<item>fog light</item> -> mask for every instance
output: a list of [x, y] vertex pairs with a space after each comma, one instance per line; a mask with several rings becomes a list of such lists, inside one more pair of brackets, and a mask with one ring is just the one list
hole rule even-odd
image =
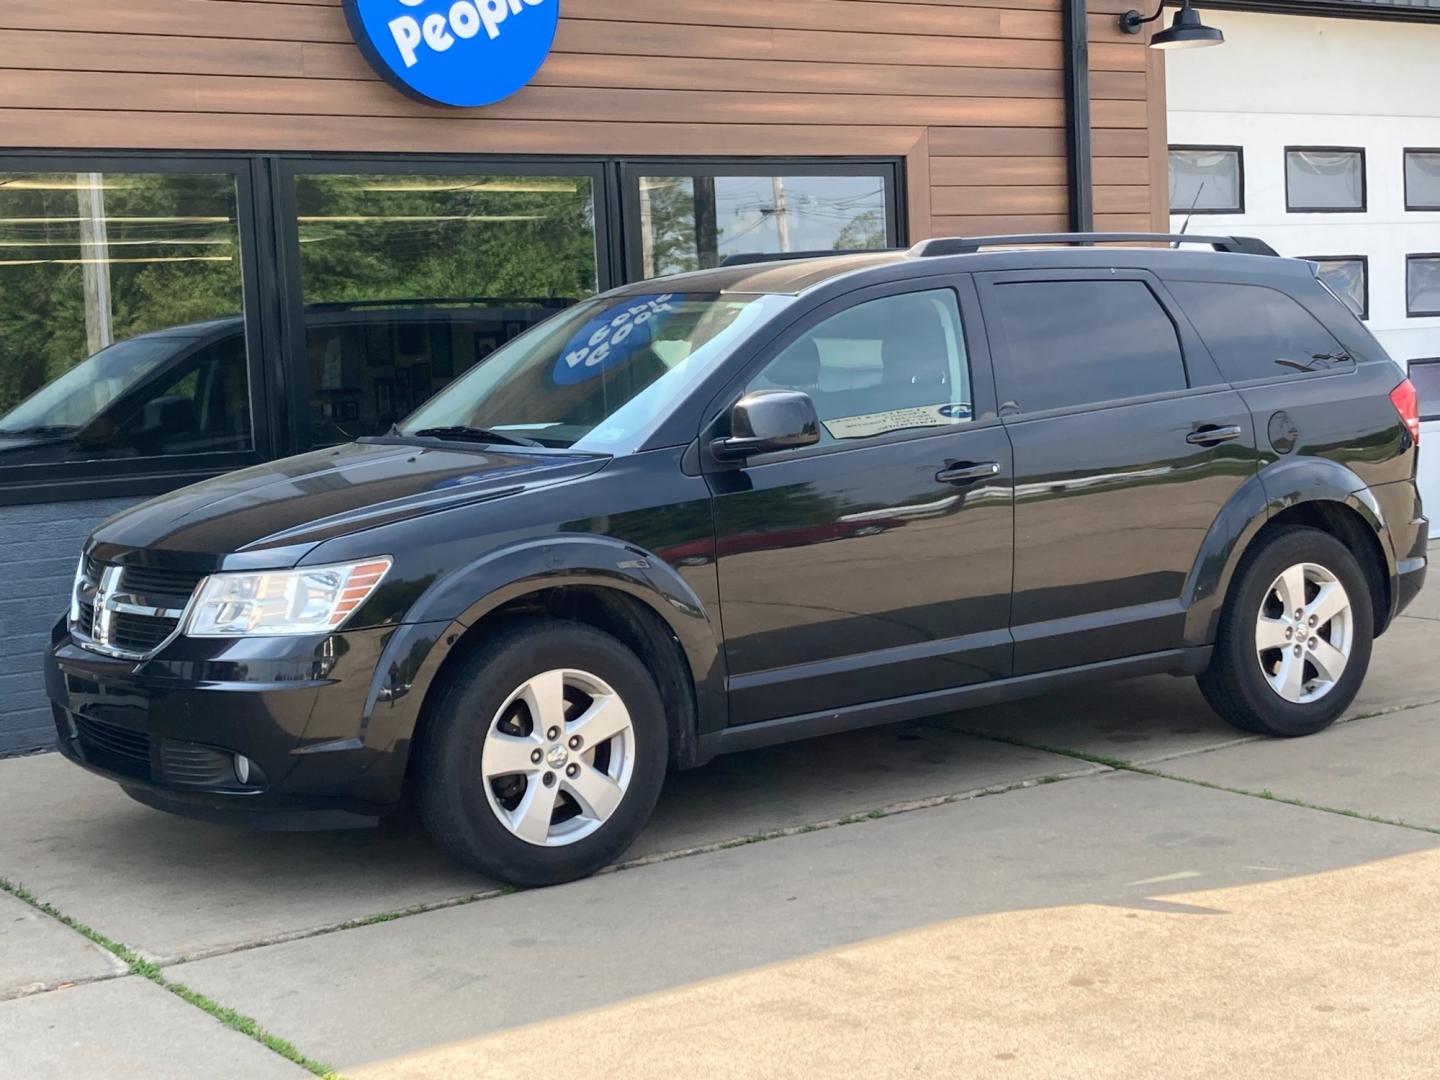
[[235, 775], [239, 783], [243, 785], [248, 783], [251, 775], [251, 761], [244, 755], [236, 754], [234, 760]]

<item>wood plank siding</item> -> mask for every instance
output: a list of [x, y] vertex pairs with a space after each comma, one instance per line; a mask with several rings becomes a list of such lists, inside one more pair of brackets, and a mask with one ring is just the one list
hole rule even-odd
[[[1060, 0], [564, 0], [555, 50], [533, 83], [505, 102], [479, 110], [454, 110], [417, 104], [378, 79], [355, 49], [337, 0], [113, 0], [67, 5], [50, 0], [3, 0], [0, 4], [0, 144], [7, 148], [349, 151], [515, 154], [905, 157], [910, 235], [1064, 229], [1067, 205]], [[1096, 220], [1101, 229], [1165, 226], [1163, 70], [1142, 36], [1122, 35], [1114, 17], [1134, 0], [1092, 0], [1089, 19]]]

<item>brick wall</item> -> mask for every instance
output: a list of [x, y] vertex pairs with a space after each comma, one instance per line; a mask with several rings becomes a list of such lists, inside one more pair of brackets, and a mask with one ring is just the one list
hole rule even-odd
[[0, 757], [50, 748], [54, 741], [53, 724], [43, 685], [40, 658], [55, 620], [64, 612], [79, 553], [84, 540], [100, 522], [139, 500], [123, 499], [0, 507], [0, 632]]

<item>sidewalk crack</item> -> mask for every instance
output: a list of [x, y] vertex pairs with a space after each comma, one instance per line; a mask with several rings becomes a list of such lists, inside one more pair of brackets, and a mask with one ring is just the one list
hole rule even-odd
[[146, 979], [208, 1015], [226, 1027], [249, 1038], [296, 1065], [325, 1080], [344, 1080], [341, 1076], [327, 1066], [305, 1055], [290, 1042], [264, 1029], [256, 1020], [222, 1004], [165, 975], [159, 966], [122, 943], [113, 940], [38, 898], [23, 885], [0, 877], [0, 890], [84, 937], [125, 964], [128, 974]]

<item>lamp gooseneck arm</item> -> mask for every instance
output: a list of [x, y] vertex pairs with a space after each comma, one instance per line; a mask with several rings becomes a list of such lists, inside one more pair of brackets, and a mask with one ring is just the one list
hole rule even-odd
[[[1159, 18], [1163, 12], [1164, 6], [1164, 0], [1160, 0], [1154, 13], [1147, 17], [1142, 16], [1139, 10], [1131, 10], [1120, 16], [1119, 21], [1122, 31], [1132, 34], [1139, 34], [1142, 26]], [[1184, 6], [1189, 6], [1187, 0]]]

